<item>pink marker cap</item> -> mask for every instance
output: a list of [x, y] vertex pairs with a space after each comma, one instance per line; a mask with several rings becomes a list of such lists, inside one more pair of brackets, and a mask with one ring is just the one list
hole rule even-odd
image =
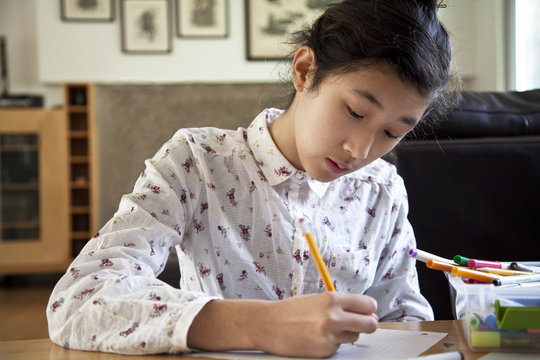
[[502, 269], [502, 265], [500, 262], [494, 261], [480, 260], [474, 259], [470, 259], [467, 263], [468, 267], [471, 268], [479, 268], [486, 267]]

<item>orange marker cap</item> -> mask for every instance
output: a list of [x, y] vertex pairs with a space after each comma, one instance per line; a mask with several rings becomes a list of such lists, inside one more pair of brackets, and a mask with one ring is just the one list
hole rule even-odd
[[452, 271], [452, 268], [456, 265], [453, 265], [443, 262], [431, 259], [428, 259], [426, 263], [426, 265], [428, 268], [445, 271], [450, 272]]

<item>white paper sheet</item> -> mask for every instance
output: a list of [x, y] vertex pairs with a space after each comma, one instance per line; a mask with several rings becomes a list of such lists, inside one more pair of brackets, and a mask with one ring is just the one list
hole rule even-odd
[[[371, 334], [361, 334], [358, 340], [352, 344], [345, 344], [340, 347], [338, 351], [331, 359], [355, 360], [359, 359], [374, 360], [382, 359], [380, 360], [404, 359], [418, 356], [445, 337], [447, 333], [420, 331], [398, 330], [379, 329]], [[253, 359], [274, 360], [281, 360], [285, 359], [298, 360], [301, 358], [290, 358], [271, 355], [259, 352], [227, 352], [223, 353], [211, 352], [201, 352], [188, 355], [195, 357], [205, 357], [232, 360], [249, 360]]]

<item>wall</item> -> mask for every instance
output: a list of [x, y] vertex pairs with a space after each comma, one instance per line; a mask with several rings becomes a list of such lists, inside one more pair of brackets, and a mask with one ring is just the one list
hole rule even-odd
[[[121, 52], [120, 39], [119, 0], [115, 1], [116, 7], [116, 20], [110, 23], [67, 23], [60, 20], [60, 0], [0, 0], [0, 34], [8, 35], [11, 92], [29, 92], [45, 94], [47, 107], [62, 104], [61, 83], [69, 81], [86, 81], [95, 83], [142, 82], [266, 82], [278, 79], [281, 71], [276, 62], [247, 61], [245, 54], [244, 0], [229, 0], [229, 36], [224, 39], [201, 40], [173, 38], [173, 53], [166, 55], [128, 55]], [[447, 0], [448, 8], [440, 10], [441, 17], [454, 37], [456, 61], [466, 80], [465, 87], [472, 90], [506, 90], [505, 0]]]
[[507, 40], [508, 35], [507, 20], [507, 1], [503, 0], [450, 0], [445, 2], [448, 7], [439, 11], [441, 21], [445, 24], [452, 38], [455, 64], [458, 70], [462, 75], [465, 89], [481, 91], [503, 91], [508, 90], [507, 66], [508, 52]]
[[[7, 60], [9, 71], [10, 94], [38, 94], [45, 95], [46, 106], [51, 107], [62, 103], [62, 90], [61, 86], [44, 84], [39, 77], [38, 71], [39, 65], [38, 43], [37, 34], [38, 30], [36, 22], [38, 17], [36, 13], [36, 5], [34, 0], [0, 0], [0, 34], [7, 37], [8, 56]], [[51, 4], [50, 0], [45, 0]]]
[[[115, 1], [116, 9], [115, 21], [106, 23], [79, 23], [60, 21], [59, 0], [40, 0], [35, 2], [37, 14], [37, 28], [40, 82], [67, 82], [71, 81], [96, 82], [158, 82], [162, 83], [185, 82], [258, 82], [279, 78], [275, 71], [276, 61], [247, 61], [245, 53], [244, 20], [244, 0], [229, 0], [229, 36], [221, 39], [198, 39], [180, 38], [173, 34], [172, 52], [168, 54], [126, 54], [121, 51], [120, 1]], [[171, 16], [173, 25], [175, 16]]]

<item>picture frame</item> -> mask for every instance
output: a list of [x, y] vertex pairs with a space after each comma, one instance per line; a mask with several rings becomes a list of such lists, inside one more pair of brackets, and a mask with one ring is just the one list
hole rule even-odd
[[176, 0], [176, 33], [178, 37], [205, 38], [224, 38], [228, 36], [228, 0]]
[[62, 20], [68, 22], [110, 22], [114, 20], [115, 14], [114, 0], [95, 0], [91, 1], [69, 0], [60, 0], [60, 11]]
[[170, 11], [170, 0], [121, 0], [121, 36], [122, 50], [124, 53], [141, 54], [147, 54], [170, 53], [172, 49]]
[[311, 24], [327, 7], [333, 0], [288, 1], [249, 0], [245, 0], [246, 18], [246, 51], [248, 60], [281, 60], [285, 58], [291, 50], [286, 43], [288, 35], [295, 31], [299, 30], [306, 25]]

